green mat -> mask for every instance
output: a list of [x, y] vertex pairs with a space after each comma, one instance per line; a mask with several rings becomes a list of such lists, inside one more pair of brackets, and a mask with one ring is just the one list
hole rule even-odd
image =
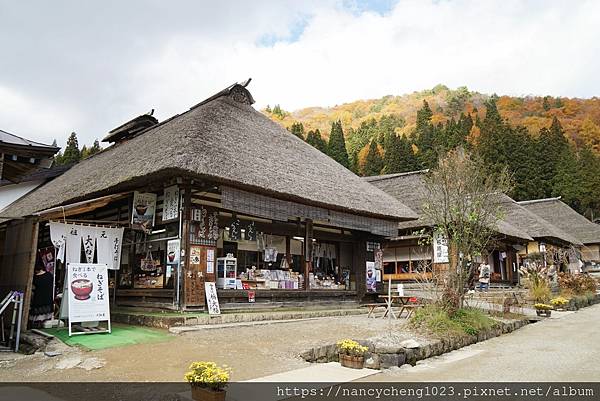
[[112, 324], [112, 333], [101, 333], [77, 335], [70, 337], [68, 335], [68, 328], [56, 328], [42, 329], [43, 331], [56, 337], [68, 345], [73, 346], [77, 345], [92, 350], [97, 350], [136, 344], [167, 341], [173, 338], [165, 331], [145, 327], [117, 324]]

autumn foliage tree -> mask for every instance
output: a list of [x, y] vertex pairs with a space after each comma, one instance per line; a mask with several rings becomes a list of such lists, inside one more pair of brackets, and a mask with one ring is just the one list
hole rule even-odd
[[503, 217], [502, 198], [501, 194], [507, 193], [511, 187], [510, 175], [506, 169], [495, 175], [488, 174], [488, 170], [481, 161], [472, 159], [462, 148], [450, 151], [438, 161], [437, 166], [425, 178], [425, 201], [422, 211], [424, 219], [432, 224], [435, 232], [447, 239], [449, 251], [449, 270], [443, 281], [445, 307], [451, 313], [462, 307], [468, 279], [473, 272], [474, 264], [468, 262], [481, 255], [489, 246], [497, 229], [497, 223]]

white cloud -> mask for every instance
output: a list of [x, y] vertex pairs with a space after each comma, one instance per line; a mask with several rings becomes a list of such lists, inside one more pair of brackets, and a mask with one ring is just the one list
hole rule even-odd
[[[156, 2], [138, 19], [134, 18], [139, 9], [134, 6], [120, 12], [122, 21], [133, 21], [122, 30], [117, 22], [107, 24], [112, 29], [103, 29], [101, 25], [79, 26], [81, 39], [60, 36], [72, 54], [67, 58], [76, 70], [54, 60], [48, 64], [50, 74], [45, 78], [34, 75], [40, 67], [27, 66], [22, 73], [2, 74], [4, 65], [0, 60], [0, 84], [24, 91], [32, 101], [21, 105], [12, 119], [35, 115], [29, 107], [55, 108], [61, 119], [78, 116], [71, 124], [87, 143], [128, 118], [154, 107], [160, 120], [182, 111], [233, 82], [252, 77], [251, 89], [259, 107], [277, 103], [288, 109], [317, 105], [332, 105], [357, 99], [412, 92], [443, 83], [452, 87], [464, 85], [481, 92], [518, 95], [530, 94], [590, 97], [598, 94], [600, 86], [596, 76], [600, 66], [600, 26], [595, 19], [600, 13], [600, 1], [448, 1], [400, 0], [392, 9], [382, 14], [345, 7], [343, 2], [240, 2], [237, 7], [226, 1], [216, 7], [212, 2], [173, 10]], [[32, 43], [26, 32], [19, 36], [22, 47]], [[56, 136], [68, 134], [64, 121], [56, 130]], [[0, 110], [0, 129], [7, 118], [5, 110]], [[272, 46], [265, 46], [265, 38], [279, 38]], [[299, 25], [305, 27], [302, 33], [295, 32]], [[46, 105], [54, 97], [59, 103]]]

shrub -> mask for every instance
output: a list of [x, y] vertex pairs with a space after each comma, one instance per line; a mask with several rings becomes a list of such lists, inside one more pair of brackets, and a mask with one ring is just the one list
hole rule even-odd
[[519, 272], [526, 280], [526, 285], [529, 290], [531, 298], [536, 302], [547, 302], [550, 298], [551, 294], [551, 290], [549, 285], [547, 268], [541, 266], [535, 263], [530, 266], [520, 268]]
[[465, 334], [476, 335], [483, 330], [494, 327], [497, 323], [486, 314], [480, 310], [469, 308], [458, 309], [455, 313], [449, 314], [444, 308], [433, 305], [428, 305], [417, 310], [411, 320], [411, 326], [419, 328], [423, 328], [432, 333], [442, 336], [457, 336]]
[[219, 367], [213, 362], [195, 362], [190, 365], [189, 370], [184, 377], [190, 384], [209, 388], [216, 391], [221, 391], [226, 388], [230, 377], [230, 370], [225, 366]]
[[562, 308], [569, 304], [569, 299], [560, 296], [550, 300], [551, 305], [552, 305], [555, 307]]
[[363, 356], [368, 349], [368, 347], [362, 346], [357, 342], [353, 340], [347, 339], [337, 341], [337, 345], [340, 351], [340, 353], [352, 356]]
[[546, 304], [542, 303], [537, 303], [534, 305], [536, 310], [552, 310], [554, 306]]
[[596, 291], [597, 284], [593, 277], [585, 274], [559, 273], [558, 280], [559, 286], [563, 292], [570, 293], [577, 295], [581, 295], [590, 292], [595, 293]]

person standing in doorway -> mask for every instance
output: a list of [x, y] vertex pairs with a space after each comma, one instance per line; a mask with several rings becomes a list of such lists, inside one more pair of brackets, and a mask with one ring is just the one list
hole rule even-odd
[[36, 263], [34, 276], [33, 279], [33, 292], [29, 317], [29, 321], [32, 328], [41, 327], [42, 323], [45, 321], [53, 318], [53, 277], [51, 273], [47, 272], [44, 265], [41, 263]]
[[490, 267], [487, 263], [483, 262], [479, 267], [479, 290], [482, 291], [488, 291], [489, 287], [490, 279]]

